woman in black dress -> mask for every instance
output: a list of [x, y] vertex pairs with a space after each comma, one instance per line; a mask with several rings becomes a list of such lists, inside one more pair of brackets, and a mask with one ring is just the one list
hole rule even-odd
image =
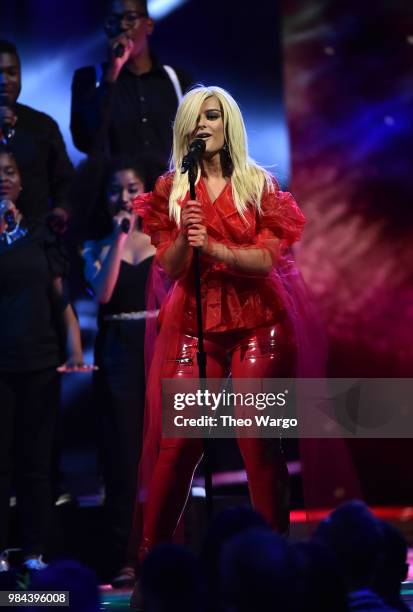
[[132, 200], [147, 188], [145, 161], [118, 159], [109, 164], [104, 181], [106, 202], [99, 221], [99, 214], [95, 214], [93, 228], [100, 236], [85, 242], [82, 254], [85, 261], [85, 276], [99, 303], [97, 336], [95, 346], [95, 362], [99, 369], [94, 376], [96, 398], [103, 428], [103, 450], [106, 516], [110, 540], [109, 549], [113, 574], [113, 586], [133, 585], [134, 581], [133, 556], [128, 555], [128, 543], [132, 519], [138, 466], [141, 449], [145, 385], [144, 350], [145, 322], [147, 318], [156, 316], [156, 312], [146, 311], [145, 288], [155, 249], [151, 245], [149, 237], [141, 231], [139, 218], [132, 211]]
[[[0, 152], [0, 429], [0, 556], [7, 546], [8, 538], [9, 504], [13, 475], [21, 527], [21, 537], [26, 568], [36, 570], [45, 567], [42, 557], [45, 551], [51, 511], [51, 491], [50, 482], [51, 460], [55, 423], [58, 411], [60, 390], [58, 367], [63, 362], [60, 331], [66, 331], [68, 361], [65, 365], [66, 369], [83, 363], [79, 326], [71, 306], [64, 295], [63, 280], [67, 270], [67, 262], [59, 246], [59, 241], [42, 223], [32, 224], [26, 223], [19, 210], [19, 198], [22, 188], [20, 175], [14, 157], [4, 148]], [[8, 560], [3, 557], [2, 570], [8, 570]]]

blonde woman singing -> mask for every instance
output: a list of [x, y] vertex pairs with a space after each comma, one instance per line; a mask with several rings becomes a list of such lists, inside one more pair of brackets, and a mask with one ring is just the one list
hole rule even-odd
[[[161, 411], [159, 392], [161, 378], [197, 378], [197, 329], [193, 269], [193, 248], [199, 247], [201, 259], [202, 303], [208, 378], [222, 378], [231, 372], [233, 379], [292, 376], [295, 371], [295, 338], [278, 271], [290, 246], [300, 238], [305, 219], [290, 194], [281, 191], [275, 179], [249, 157], [244, 123], [237, 103], [225, 90], [215, 87], [197, 87], [187, 93], [178, 109], [175, 122], [171, 171], [159, 178], [152, 193], [136, 200], [137, 210], [147, 206], [144, 227], [156, 249], [155, 263], [175, 282], [159, 314], [160, 327], [150, 374], [145, 418], [147, 424], [141, 468], [141, 493], [145, 496], [139, 560], [155, 545], [171, 539], [186, 502], [194, 471], [202, 456], [202, 439], [164, 439], [161, 434]], [[238, 438], [238, 444], [246, 467], [252, 503], [274, 529], [282, 533], [289, 529], [288, 474], [278, 439]], [[199, 164], [196, 185], [196, 200], [190, 200], [187, 175], [181, 174], [182, 160], [194, 138], [204, 139], [206, 147]]]

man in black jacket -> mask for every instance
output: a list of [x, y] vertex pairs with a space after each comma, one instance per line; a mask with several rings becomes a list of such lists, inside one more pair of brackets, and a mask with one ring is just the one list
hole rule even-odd
[[50, 116], [17, 102], [21, 89], [21, 71], [20, 60], [16, 47], [8, 41], [0, 40], [0, 140], [8, 146], [16, 159], [22, 178], [23, 191], [19, 199], [19, 207], [26, 218], [36, 220], [49, 214], [49, 221], [55, 231], [63, 231], [67, 221], [69, 208], [67, 198], [73, 175], [73, 168], [68, 156], [63, 139], [57, 124]]
[[182, 94], [192, 83], [183, 72], [159, 64], [150, 52], [148, 38], [153, 30], [153, 21], [148, 14], [146, 0], [109, 0], [106, 13], [105, 30], [109, 40], [110, 54], [109, 62], [98, 68], [87, 67], [77, 70], [74, 76], [72, 87], [71, 131], [76, 147], [86, 153], [91, 154], [103, 151], [110, 155], [129, 155], [147, 153], [154, 157], [165, 167], [170, 155], [172, 143], [172, 123]]

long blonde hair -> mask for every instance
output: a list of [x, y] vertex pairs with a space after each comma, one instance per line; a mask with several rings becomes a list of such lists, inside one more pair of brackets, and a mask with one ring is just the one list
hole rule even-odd
[[[247, 137], [243, 120], [239, 106], [230, 94], [225, 90], [217, 86], [204, 87], [199, 85], [188, 92], [179, 105], [173, 128], [173, 151], [171, 160], [170, 169], [174, 174], [173, 183], [169, 201], [169, 214], [178, 224], [180, 220], [180, 208], [179, 201], [184, 198], [188, 190], [188, 177], [181, 173], [182, 160], [188, 149], [189, 137], [195, 129], [202, 104], [207, 99], [214, 96], [218, 99], [222, 110], [225, 138], [233, 168], [231, 176], [232, 193], [237, 210], [242, 218], [250, 203], [261, 211], [261, 199], [264, 188], [274, 191], [274, 181], [270, 174], [249, 157], [248, 152]], [[200, 177], [200, 170], [198, 166], [197, 183]]]

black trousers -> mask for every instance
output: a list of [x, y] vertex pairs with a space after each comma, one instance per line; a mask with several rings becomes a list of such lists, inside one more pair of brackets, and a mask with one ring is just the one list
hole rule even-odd
[[60, 397], [60, 378], [54, 367], [34, 372], [0, 373], [0, 552], [7, 546], [9, 519], [9, 499], [13, 483], [15, 488], [19, 513], [22, 547], [26, 555], [36, 555], [44, 553], [51, 519], [51, 487], [50, 483], [51, 461], [54, 432]]
[[95, 349], [95, 362], [99, 365], [99, 369], [94, 375], [94, 394], [101, 427], [101, 445], [106, 495], [105, 500], [106, 519], [112, 570], [116, 571], [121, 565], [133, 563], [128, 552], [128, 546], [135, 500], [138, 467], [142, 445], [145, 386], [144, 351], [145, 321], [121, 321], [108, 323], [101, 327], [97, 337]]

